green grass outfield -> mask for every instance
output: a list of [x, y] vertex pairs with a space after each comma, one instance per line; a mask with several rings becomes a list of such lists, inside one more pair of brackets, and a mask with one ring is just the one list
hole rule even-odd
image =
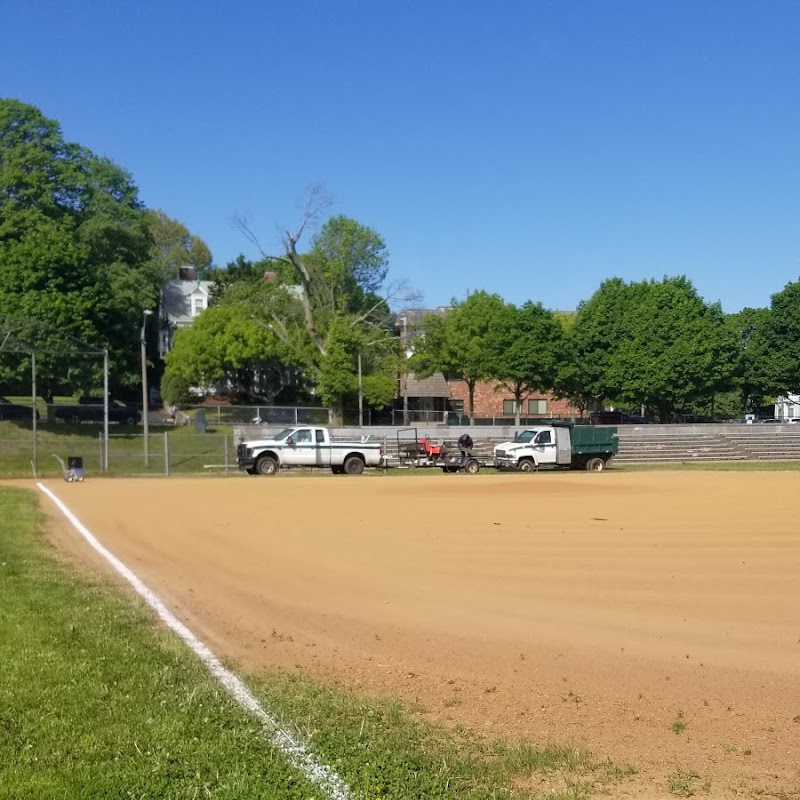
[[[258, 722], [239, 707], [181, 641], [159, 623], [139, 599], [104, 576], [62, 562], [44, 536], [35, 492], [0, 486], [0, 659], [4, 674], [0, 686], [0, 797], [15, 800], [146, 798], [227, 798], [241, 800], [316, 800], [326, 795], [292, 768], [267, 740]], [[462, 731], [448, 731], [420, 721], [420, 710], [391, 699], [367, 700], [343, 688], [322, 685], [298, 674], [261, 674], [249, 681], [253, 692], [281, 722], [345, 780], [354, 798], [486, 799], [495, 798], [570, 800], [598, 797], [634, 771], [595, 760], [590, 754], [574, 747], [486, 741]]]

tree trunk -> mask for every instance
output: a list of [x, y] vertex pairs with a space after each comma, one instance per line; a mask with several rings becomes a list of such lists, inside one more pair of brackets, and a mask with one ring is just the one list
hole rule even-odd
[[522, 388], [518, 385], [515, 389], [514, 397], [515, 401], [515, 421], [514, 423], [518, 428], [521, 424], [521, 402]]
[[342, 427], [344, 423], [344, 417], [343, 402], [340, 397], [329, 409], [329, 423], [331, 427]]

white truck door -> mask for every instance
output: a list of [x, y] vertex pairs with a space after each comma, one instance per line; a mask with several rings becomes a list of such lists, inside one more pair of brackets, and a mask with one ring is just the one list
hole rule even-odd
[[313, 445], [311, 431], [310, 429], [300, 429], [295, 431], [287, 441], [286, 445], [282, 451], [282, 460], [287, 465], [313, 465]]
[[557, 458], [556, 443], [554, 440], [552, 429], [540, 430], [533, 441], [533, 448], [537, 462], [540, 464], [555, 464]]
[[314, 429], [316, 466], [331, 466], [331, 446], [328, 440], [325, 429], [318, 428]]

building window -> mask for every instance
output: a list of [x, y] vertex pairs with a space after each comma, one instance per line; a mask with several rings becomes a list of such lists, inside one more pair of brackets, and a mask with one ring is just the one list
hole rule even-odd
[[503, 416], [508, 417], [515, 416], [516, 412], [516, 401], [512, 399], [503, 400]]
[[195, 317], [199, 315], [206, 307], [206, 298], [203, 296], [192, 296], [192, 316]]
[[547, 399], [528, 399], [528, 416], [547, 415]]
[[448, 410], [453, 413], [462, 414], [464, 413], [464, 400], [455, 400], [451, 399], [447, 401], [448, 403]]

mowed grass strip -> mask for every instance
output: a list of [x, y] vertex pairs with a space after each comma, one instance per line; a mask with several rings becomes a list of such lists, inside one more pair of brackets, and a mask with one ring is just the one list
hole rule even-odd
[[342, 686], [322, 685], [301, 674], [267, 673], [250, 679], [256, 695], [280, 717], [294, 722], [328, 764], [332, 766], [360, 798], [414, 798], [437, 800], [585, 800], [603, 795], [635, 772], [634, 768], [596, 759], [584, 747], [555, 744], [515, 743], [483, 738], [461, 727], [453, 729], [435, 725], [421, 718], [422, 710], [392, 698], [368, 699]]
[[[0, 798], [225, 798], [273, 800], [315, 800], [321, 797], [267, 742], [257, 722], [240, 710], [178, 639], [157, 624], [149, 610], [117, 585], [61, 562], [43, 537], [34, 493], [0, 486], [0, 655], [5, 671], [0, 686]], [[341, 686], [324, 685], [299, 674], [267, 673], [249, 678], [262, 703], [349, 784], [354, 798], [511, 799], [584, 800], [600, 795], [634, 771], [596, 760], [582, 747], [521, 744], [486, 740], [461, 729], [449, 730], [422, 720], [420, 710], [391, 699], [367, 699]]]
[[207, 798], [299, 800], [320, 800], [325, 795], [305, 781], [267, 741], [258, 723], [238, 706], [176, 637], [156, 624], [148, 609], [102, 578], [78, 577], [56, 557], [42, 536], [34, 493], [0, 486], [0, 736], [0, 797], [11, 800], [146, 798]]

